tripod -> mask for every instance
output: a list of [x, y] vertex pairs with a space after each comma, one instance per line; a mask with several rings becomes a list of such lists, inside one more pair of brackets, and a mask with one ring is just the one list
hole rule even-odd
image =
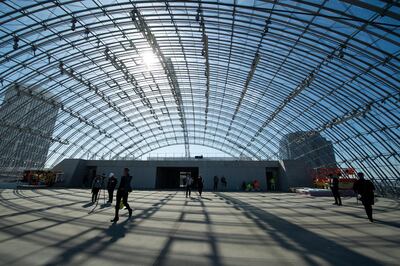
[[104, 187], [104, 181], [105, 177], [102, 177], [102, 181], [101, 188], [99, 190], [98, 195], [96, 199], [96, 203], [92, 210], [87, 213], [89, 214], [93, 213], [96, 208], [98, 205], [99, 200], [101, 195], [101, 192], [103, 192], [103, 205], [105, 205], [105, 191], [106, 189]]

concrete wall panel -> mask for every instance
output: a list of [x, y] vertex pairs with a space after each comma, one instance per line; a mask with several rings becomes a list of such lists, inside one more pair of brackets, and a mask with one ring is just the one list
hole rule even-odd
[[[175, 161], [171, 160], [149, 161], [128, 161], [84, 160], [66, 159], [54, 168], [58, 170], [63, 170], [68, 181], [68, 186], [74, 187], [78, 187], [82, 186], [83, 177], [86, 173], [88, 167], [97, 167], [97, 174], [105, 173], [108, 178], [109, 173], [113, 172], [118, 179], [122, 176], [124, 167], [128, 167], [133, 178], [132, 184], [135, 189], [154, 189], [156, 179], [157, 167], [199, 167], [199, 173], [204, 179], [204, 190], [211, 190], [213, 187], [213, 178], [215, 174], [220, 178], [224, 175], [228, 182], [227, 190], [240, 190], [243, 181], [250, 182], [256, 179], [259, 180], [262, 190], [266, 190], [267, 186], [265, 175], [266, 175], [266, 168], [278, 168], [279, 174], [277, 187], [286, 192], [290, 186], [307, 186], [311, 185], [311, 181], [303, 161], [222, 161], [200, 160], [189, 160]], [[221, 182], [218, 186], [221, 187]]]

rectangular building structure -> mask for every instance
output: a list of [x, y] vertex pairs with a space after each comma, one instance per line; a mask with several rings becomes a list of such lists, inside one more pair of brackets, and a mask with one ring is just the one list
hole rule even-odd
[[[227, 190], [240, 191], [243, 182], [249, 183], [258, 180], [262, 191], [269, 191], [274, 189], [271, 185], [271, 177], [275, 177], [275, 190], [284, 191], [288, 191], [290, 187], [308, 187], [312, 186], [312, 179], [310, 173], [302, 160], [266, 161], [247, 161], [209, 160], [205, 159], [193, 160], [99, 160], [66, 159], [53, 168], [53, 170], [64, 172], [64, 182], [58, 185], [68, 187], [89, 187], [94, 176], [104, 174], [107, 178], [110, 173], [114, 173], [117, 178], [121, 177], [125, 167], [130, 169], [130, 173], [133, 178], [132, 184], [135, 189], [179, 189], [179, 173], [191, 172], [194, 177], [201, 175], [204, 180], [204, 189], [209, 190], [213, 189], [213, 177], [217, 175], [220, 181], [223, 175], [227, 181]], [[219, 182], [219, 188], [222, 189], [221, 182]]]
[[[30, 92], [27, 88], [20, 85], [13, 85], [6, 90], [3, 101], [0, 107], [0, 174], [5, 175], [12, 173], [18, 173], [25, 169], [39, 169], [44, 167], [48, 151], [51, 144], [51, 139], [57, 118], [58, 108], [51, 104], [38, 98], [32, 97]], [[55, 98], [52, 94], [46, 92], [41, 96], [45, 98]], [[32, 89], [37, 93], [38, 87]]]
[[317, 132], [311, 131], [300, 131], [285, 135], [280, 141], [279, 151], [279, 155], [280, 159], [285, 160], [296, 160], [300, 159], [304, 161], [309, 168], [332, 167], [336, 167], [336, 162], [334, 150], [332, 142], [327, 140], [323, 137]]

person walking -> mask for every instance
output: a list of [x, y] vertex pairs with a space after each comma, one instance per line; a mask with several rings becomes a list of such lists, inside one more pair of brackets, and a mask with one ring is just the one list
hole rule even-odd
[[95, 203], [97, 200], [99, 192], [102, 186], [102, 181], [100, 177], [100, 176], [97, 175], [93, 181], [92, 184], [92, 203]]
[[188, 196], [188, 194], [190, 198], [191, 194], [191, 188], [193, 181], [192, 177], [190, 177], [192, 176], [188, 174], [186, 177], [185, 184], [186, 182], [186, 199]]
[[218, 176], [214, 176], [213, 182], [214, 180], [214, 185], [213, 190], [216, 191], [218, 190], [218, 183], [219, 181]]
[[115, 188], [117, 184], [117, 180], [114, 175], [114, 173], [110, 173], [109, 176], [108, 182], [107, 184], [107, 188], [109, 197], [108, 202], [109, 204], [112, 203], [113, 199], [113, 195]]
[[199, 175], [198, 180], [198, 190], [200, 197], [202, 197], [202, 193], [204, 184], [204, 181], [201, 175], [200, 177]]
[[223, 175], [221, 178], [221, 182], [223, 186], [223, 190], [227, 191], [226, 190], [227, 186], [227, 181], [225, 177]]
[[334, 206], [335, 205], [341, 206], [342, 204], [340, 195], [339, 190], [339, 178], [340, 174], [338, 175], [330, 175], [331, 181], [331, 190], [335, 200]]
[[276, 189], [276, 180], [274, 176], [270, 179], [270, 181], [271, 191], [275, 191]]
[[361, 196], [360, 200], [364, 206], [367, 216], [371, 223], [372, 221], [373, 223], [373, 214], [372, 205], [374, 205], [374, 192], [375, 188], [373, 184], [370, 180], [365, 180], [364, 178], [364, 174], [360, 172], [360, 173], [357, 174], [359, 178], [353, 185], [353, 189], [355, 193], [360, 195]]
[[132, 191], [131, 184], [132, 176], [129, 175], [129, 170], [128, 168], [124, 168], [124, 173], [119, 184], [116, 197], [115, 216], [113, 220], [110, 221], [113, 222], [117, 222], [119, 219], [119, 212], [121, 200], [123, 201], [124, 206], [128, 209], [129, 215], [130, 218], [132, 215], [132, 210], [129, 205], [128, 202], [128, 193]]

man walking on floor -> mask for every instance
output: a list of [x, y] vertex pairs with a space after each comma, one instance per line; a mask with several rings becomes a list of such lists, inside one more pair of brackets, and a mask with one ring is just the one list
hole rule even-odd
[[204, 181], [201, 175], [200, 177], [199, 175], [198, 180], [198, 185], [197, 183], [198, 190], [200, 197], [202, 197], [202, 193], [204, 185]]
[[132, 210], [129, 205], [128, 202], [128, 193], [132, 191], [131, 184], [132, 176], [129, 175], [129, 170], [128, 168], [124, 168], [124, 174], [121, 178], [121, 179], [117, 192], [116, 198], [115, 215], [114, 219], [110, 221], [113, 222], [117, 222], [119, 219], [119, 212], [121, 200], [122, 199], [124, 206], [128, 209], [129, 215], [130, 218], [132, 215]]
[[364, 174], [360, 172], [361, 173], [358, 173], [359, 180], [356, 181], [353, 186], [353, 189], [357, 194], [361, 195], [360, 201], [361, 200], [364, 206], [367, 215], [370, 222], [373, 222], [372, 209], [372, 205], [374, 205], [374, 192], [375, 188], [373, 184], [370, 180], [365, 180], [364, 178]]
[[187, 198], [189, 194], [189, 198], [191, 195], [191, 188], [193, 181], [192, 177], [190, 177], [192, 176], [188, 174], [186, 177], [186, 198]]

